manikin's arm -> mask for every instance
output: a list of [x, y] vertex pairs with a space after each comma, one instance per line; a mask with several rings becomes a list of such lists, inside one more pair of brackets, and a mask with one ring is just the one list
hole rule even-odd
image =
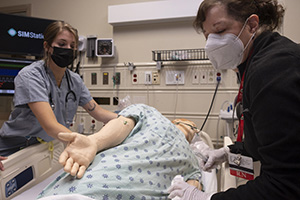
[[93, 160], [97, 152], [113, 147], [121, 143], [129, 134], [135, 125], [135, 120], [121, 116], [117, 118], [112, 120], [111, 120], [98, 132], [92, 135], [88, 136], [76, 133], [59, 133], [58, 136], [61, 140], [68, 142], [68, 145], [63, 152], [60, 157], [59, 162], [64, 166], [64, 170], [69, 173], [73, 176], [77, 175], [77, 178], [81, 178], [87, 168]]

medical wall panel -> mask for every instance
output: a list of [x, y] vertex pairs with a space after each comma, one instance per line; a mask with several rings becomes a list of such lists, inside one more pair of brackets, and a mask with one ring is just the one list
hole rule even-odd
[[[171, 120], [175, 118], [187, 118], [195, 122], [200, 129], [207, 114], [218, 83], [217, 78], [220, 77], [218, 88], [209, 117], [203, 129], [206, 132], [211, 136], [215, 144], [222, 140], [222, 136], [228, 134], [228, 130], [232, 131], [233, 125], [228, 128], [228, 123], [224, 120], [220, 118], [220, 109], [228, 110], [237, 93], [238, 86], [236, 73], [230, 70], [215, 70], [208, 61], [200, 62], [166, 62], [161, 69], [157, 69], [156, 62], [142, 63], [134, 63], [134, 68], [129, 68], [125, 63], [120, 63], [113, 65], [84, 65], [81, 71], [83, 79], [95, 100], [104, 108], [116, 112], [120, 111], [120, 107], [119, 102], [129, 97], [130, 103], [143, 103], [154, 107], [164, 115]], [[90, 134], [100, 129], [104, 125], [99, 122], [95, 122], [87, 115], [83, 109], [78, 109], [74, 127], [75, 131], [80, 123], [84, 126], [84, 134]], [[184, 76], [184, 81], [177, 84], [176, 79], [177, 75]], [[174, 77], [175, 82], [170, 84], [167, 79], [170, 74]], [[153, 80], [159, 76], [159, 83]]]

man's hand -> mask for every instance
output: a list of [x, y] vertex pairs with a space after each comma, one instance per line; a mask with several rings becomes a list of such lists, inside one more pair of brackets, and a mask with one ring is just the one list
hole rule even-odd
[[71, 174], [73, 176], [77, 176], [77, 178], [82, 178], [87, 168], [93, 160], [97, 152], [97, 146], [96, 141], [93, 140], [89, 137], [78, 133], [72, 132], [74, 133], [60, 133], [58, 134], [58, 138], [63, 141], [68, 142], [67, 146], [60, 156], [59, 161], [59, 163], [63, 165], [64, 167], [64, 171]]

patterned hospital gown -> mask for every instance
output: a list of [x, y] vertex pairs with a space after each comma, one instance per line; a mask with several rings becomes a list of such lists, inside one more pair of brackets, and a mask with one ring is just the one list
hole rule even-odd
[[134, 128], [125, 140], [120, 145], [98, 153], [94, 160], [85, 173], [83, 178], [77, 179], [66, 173], [61, 174], [58, 178], [47, 186], [42, 192], [39, 197], [61, 194], [73, 194], [77, 193], [99, 200], [139, 200], [162, 199], [168, 199], [167, 189], [171, 184], [172, 179], [177, 175], [181, 173], [185, 180], [192, 179], [200, 180], [201, 174], [196, 157], [193, 154], [183, 133], [178, 129], [166, 118], [158, 112], [155, 108], [141, 104], [134, 104], [124, 109], [118, 114], [127, 117], [131, 117], [136, 120], [136, 124]]

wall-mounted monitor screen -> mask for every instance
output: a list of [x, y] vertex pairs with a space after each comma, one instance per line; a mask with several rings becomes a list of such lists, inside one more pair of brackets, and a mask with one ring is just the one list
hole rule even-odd
[[0, 54], [21, 55], [25, 55], [36, 56], [41, 57], [43, 50], [43, 40], [44, 36], [43, 33], [47, 26], [55, 20], [46, 19], [30, 17], [13, 15], [6, 14], [0, 13], [0, 19], [1, 23], [0, 30]]
[[22, 68], [34, 62], [34, 60], [29, 60], [21, 59], [23, 60], [15, 59], [4, 59], [0, 58], [0, 95], [13, 95], [14, 93], [14, 79], [15, 77], [19, 72]]

